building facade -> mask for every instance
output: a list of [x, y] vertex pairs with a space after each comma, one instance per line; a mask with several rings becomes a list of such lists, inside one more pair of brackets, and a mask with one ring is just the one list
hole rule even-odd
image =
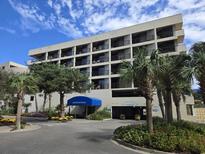
[[24, 65], [20, 64], [10, 61], [2, 64], [0, 64], [0, 70], [7, 71], [7, 72], [20, 73], [24, 73], [28, 72], [28, 67]]
[[[65, 101], [74, 96], [83, 95], [98, 98], [102, 100], [102, 104], [101, 109], [105, 107], [109, 108], [112, 112], [113, 118], [119, 118], [120, 114], [126, 114], [127, 117], [132, 117], [138, 109], [142, 115], [145, 114], [145, 99], [137, 95], [137, 87], [130, 81], [121, 81], [119, 72], [120, 68], [120, 65], [124, 60], [133, 62], [134, 52], [138, 47], [142, 47], [146, 48], [148, 57], [154, 49], [159, 49], [160, 54], [169, 55], [177, 55], [187, 52], [184, 43], [183, 45], [184, 35], [182, 15], [178, 14], [173, 16], [167, 17], [144, 23], [97, 35], [85, 38], [57, 44], [45, 47], [30, 50], [29, 55], [32, 59], [28, 61], [28, 65], [44, 63], [53, 63], [78, 69], [89, 76], [90, 83], [93, 83], [94, 87], [88, 92], [84, 94], [67, 94]], [[154, 96], [153, 111], [153, 115], [157, 117], [161, 115], [158, 103], [157, 96]], [[188, 104], [193, 105], [193, 100], [191, 96], [182, 107], [183, 117], [187, 119], [187, 117], [191, 118], [191, 116], [187, 115], [186, 106]], [[71, 113], [80, 114], [84, 115], [85, 109], [78, 105], [77, 107], [71, 107]], [[53, 106], [54, 105], [59, 102], [59, 95], [54, 92], [52, 99]], [[39, 104], [42, 104], [42, 97], [39, 97]]]
[[[19, 64], [11, 61], [8, 62], [0, 64], [0, 71], [4, 71], [12, 73], [24, 73], [28, 72], [28, 67], [24, 65]], [[4, 107], [5, 106], [5, 102], [2, 100], [0, 100], [0, 108]]]

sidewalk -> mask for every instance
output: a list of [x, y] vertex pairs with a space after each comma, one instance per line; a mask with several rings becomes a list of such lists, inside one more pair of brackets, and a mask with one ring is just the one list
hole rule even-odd
[[39, 125], [34, 125], [28, 124], [30, 125], [26, 125], [24, 129], [18, 130], [13, 130], [15, 126], [14, 125], [10, 126], [0, 126], [0, 133], [9, 133], [20, 132], [29, 131], [36, 130], [42, 127]]

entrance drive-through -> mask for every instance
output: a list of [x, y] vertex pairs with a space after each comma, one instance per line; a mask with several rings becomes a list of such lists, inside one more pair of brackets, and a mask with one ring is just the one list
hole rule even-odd
[[140, 115], [141, 118], [139, 119], [143, 120], [147, 118], [146, 117], [144, 110], [145, 112], [145, 107], [140, 107], [136, 106], [138, 107], [133, 106], [135, 107], [131, 106], [112, 106], [112, 118], [115, 119], [120, 119], [120, 116], [123, 115], [125, 116], [125, 119], [135, 119], [135, 115], [138, 115], [136, 114]]
[[[82, 118], [86, 118], [86, 116], [95, 112], [97, 108], [101, 106], [102, 102], [100, 99], [90, 97], [82, 96], [75, 96], [77, 97], [73, 97], [67, 101], [67, 106], [77, 106], [85, 109], [83, 111], [81, 114], [77, 113], [74, 113], [75, 118], [77, 117]], [[69, 109], [69, 113], [70, 115], [70, 111]]]

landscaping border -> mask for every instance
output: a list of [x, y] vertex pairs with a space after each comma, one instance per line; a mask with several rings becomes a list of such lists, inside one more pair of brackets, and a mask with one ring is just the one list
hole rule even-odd
[[120, 145], [130, 148], [134, 150], [136, 150], [148, 153], [159, 154], [176, 154], [174, 153], [169, 152], [159, 151], [154, 149], [150, 149], [143, 147], [137, 146], [123, 141], [119, 139], [112, 138], [112, 142], [113, 141], [119, 144]]

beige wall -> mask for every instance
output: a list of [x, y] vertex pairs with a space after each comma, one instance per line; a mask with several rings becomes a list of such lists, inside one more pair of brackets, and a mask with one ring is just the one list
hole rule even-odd
[[[68, 99], [72, 98], [72, 97], [81, 95], [90, 97], [94, 97], [102, 100], [102, 106], [98, 109], [102, 109], [106, 107], [111, 109], [112, 106], [146, 106], [145, 101], [146, 100], [142, 97], [113, 98], [111, 95], [111, 91], [107, 90], [91, 90], [93, 91], [81, 94], [78, 93], [68, 94], [65, 96], [64, 103], [66, 104]], [[186, 106], [186, 104], [194, 104], [194, 101], [192, 96], [186, 96], [186, 100], [184, 103], [182, 100], [181, 105], [181, 111], [182, 119], [186, 120], [195, 121], [195, 116], [193, 116], [187, 115]], [[158, 101], [156, 94], [154, 95], [153, 106], [153, 116], [157, 116], [161, 117], [161, 111], [159, 106]], [[30, 103], [32, 104], [29, 108], [29, 112], [35, 112], [36, 108], [35, 107], [35, 100], [31, 102], [30, 100], [30, 96], [26, 95], [28, 96], [25, 96], [25, 101], [26, 103]], [[53, 93], [52, 96], [52, 107], [56, 107], [59, 103], [59, 94], [57, 93]], [[43, 94], [37, 94], [37, 100], [39, 109], [41, 109], [42, 111], [43, 101]], [[78, 108], [72, 107], [71, 106], [71, 111], [80, 113], [83, 112], [82, 108], [76, 107]], [[176, 109], [174, 103], [173, 105], [173, 113], [175, 120], [176, 118]], [[47, 101], [46, 108], [48, 108], [48, 98]]]
[[19, 64], [14, 62], [5, 62], [7, 63], [0, 64], [0, 69], [3, 70], [8, 71], [6, 72], [20, 73], [24, 73], [28, 72], [28, 67], [24, 65]]

